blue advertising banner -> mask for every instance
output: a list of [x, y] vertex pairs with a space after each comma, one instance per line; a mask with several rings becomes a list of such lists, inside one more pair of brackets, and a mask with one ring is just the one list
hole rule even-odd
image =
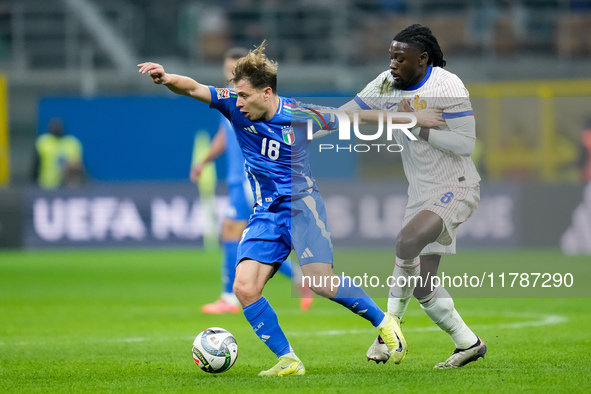
[[217, 218], [221, 217], [227, 203], [227, 197], [218, 197], [212, 207], [199, 201], [197, 189], [192, 184], [160, 184], [120, 185], [98, 186], [81, 190], [44, 191], [31, 189], [26, 192], [26, 200], [24, 246], [30, 248], [76, 247], [172, 247], [176, 246], [191, 247], [201, 247], [203, 243], [203, 234], [213, 226], [218, 226]]
[[[66, 132], [78, 138], [83, 145], [83, 160], [90, 177], [98, 181], [187, 180], [189, 175], [195, 134], [202, 129], [213, 135], [217, 132], [221, 115], [207, 106], [193, 99], [181, 96], [167, 97], [101, 97], [90, 99], [76, 98], [45, 98], [40, 102], [38, 128], [39, 132], [44, 132], [51, 118], [60, 117], [64, 122]], [[225, 162], [220, 159], [218, 172], [225, 174]]]
[[[219, 224], [227, 204], [227, 197], [218, 195], [210, 206], [199, 199], [196, 188], [189, 183], [148, 183], [138, 184], [99, 185], [79, 190], [44, 191], [31, 188], [25, 192], [24, 223], [24, 247], [29, 248], [79, 247], [167, 247], [172, 246], [203, 247], [203, 236], [214, 227], [219, 231]], [[350, 182], [321, 182], [319, 186], [324, 197], [333, 241], [336, 247], [394, 247], [397, 233], [401, 229], [407, 198], [405, 183], [380, 184], [368, 183], [352, 187]], [[521, 246], [521, 237], [516, 220], [520, 207], [517, 188], [512, 186], [483, 187], [480, 205], [474, 216], [460, 227], [457, 240], [460, 247], [499, 248], [511, 248]]]
[[[151, 97], [99, 97], [88, 99], [77, 97], [45, 97], [39, 105], [38, 133], [46, 132], [50, 119], [57, 117], [63, 120], [66, 132], [78, 138], [83, 146], [83, 161], [90, 178], [99, 181], [183, 181], [188, 180], [196, 132], [204, 130], [212, 137], [217, 133], [222, 114], [191, 98], [176, 95]], [[314, 167], [316, 178], [350, 178], [356, 175], [356, 156], [327, 152], [320, 155], [316, 149], [311, 150], [310, 161]], [[219, 179], [225, 179], [227, 166], [223, 155], [215, 164]], [[335, 135], [321, 139], [326, 143], [333, 142]], [[317, 146], [319, 142], [314, 140], [313, 145]]]

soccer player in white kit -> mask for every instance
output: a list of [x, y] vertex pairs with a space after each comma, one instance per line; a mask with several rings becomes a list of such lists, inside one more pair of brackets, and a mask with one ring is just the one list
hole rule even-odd
[[[467, 89], [456, 75], [443, 69], [446, 63], [438, 43], [429, 28], [416, 24], [406, 28], [396, 35], [390, 46], [390, 69], [382, 73], [365, 87], [353, 100], [341, 108], [347, 110], [396, 110], [400, 112], [416, 111], [427, 108], [442, 109], [446, 125], [436, 128], [415, 127], [411, 131], [419, 140], [411, 140], [399, 130], [395, 136], [399, 144], [403, 146], [402, 159], [404, 170], [409, 183], [407, 204], [403, 227], [396, 239], [396, 262], [393, 274], [396, 284], [389, 291], [388, 312], [397, 319], [402, 318], [412, 295], [416, 298], [427, 315], [454, 340], [456, 349], [446, 361], [437, 364], [434, 368], [454, 368], [463, 366], [484, 356], [487, 350], [484, 342], [473, 333], [460, 317], [448, 292], [441, 285], [432, 289], [427, 279], [436, 275], [442, 254], [455, 254], [456, 246], [455, 240], [458, 226], [469, 218], [476, 209], [480, 198], [479, 185], [480, 177], [470, 157], [475, 145], [475, 120]], [[367, 359], [379, 362], [388, 360], [389, 350], [378, 337], [367, 353]], [[402, 277], [407, 278], [420, 276], [425, 280], [397, 280]]]

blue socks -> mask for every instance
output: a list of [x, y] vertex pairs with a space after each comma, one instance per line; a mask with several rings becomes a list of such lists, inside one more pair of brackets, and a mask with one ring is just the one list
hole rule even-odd
[[237, 256], [237, 252], [239, 240], [233, 241], [224, 241], [223, 248], [224, 254], [223, 259], [222, 270], [222, 274], [223, 292], [233, 294], [233, 286], [235, 278], [235, 273]]
[[[265, 297], [261, 297], [259, 300], [243, 308], [244, 315], [252, 327], [255, 333], [277, 357], [281, 357], [290, 353], [291, 348], [287, 339], [279, 324], [277, 315]], [[335, 296], [332, 300], [342, 305], [370, 322], [374, 327], [378, 327], [384, 319], [384, 313], [373, 300], [369, 298], [365, 291], [360, 287], [355, 286], [349, 278], [342, 279]]]
[[290, 345], [278, 322], [278, 316], [265, 297], [261, 297], [259, 300], [243, 308], [243, 312], [246, 318], [252, 326], [255, 333], [267, 346], [272, 351], [279, 357], [286, 355], [290, 352]]
[[370, 322], [375, 327], [379, 326], [384, 318], [384, 313], [370, 297], [366, 293], [361, 287], [357, 287], [349, 277], [340, 277], [341, 281], [340, 285], [335, 296], [332, 300], [337, 303], [342, 305]]

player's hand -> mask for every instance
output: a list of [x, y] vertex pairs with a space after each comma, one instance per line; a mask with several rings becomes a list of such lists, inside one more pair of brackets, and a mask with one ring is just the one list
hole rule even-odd
[[429, 108], [427, 109], [421, 110], [414, 113], [417, 119], [417, 125], [420, 126], [430, 128], [437, 128], [446, 124], [444, 119], [442, 116], [442, 110], [433, 108]]
[[205, 162], [201, 162], [192, 167], [190, 173], [190, 178], [192, 182], [197, 183], [198, 183], [199, 179], [200, 176], [205, 166]]
[[145, 74], [147, 73], [153, 80], [154, 83], [158, 84], [162, 84], [166, 83], [166, 77], [167, 75], [164, 70], [163, 66], [157, 63], [146, 62], [144, 63], [138, 64], [139, 70], [140, 73]]
[[406, 98], [403, 98], [398, 105], [397, 111], [400, 112], [414, 112], [414, 108], [412, 107], [410, 103], [410, 99]]

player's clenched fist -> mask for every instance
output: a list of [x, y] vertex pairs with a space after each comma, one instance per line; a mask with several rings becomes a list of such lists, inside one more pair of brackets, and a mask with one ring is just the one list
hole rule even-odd
[[413, 109], [410, 103], [410, 99], [406, 98], [403, 98], [400, 102], [398, 106], [398, 112], [414, 112], [414, 107]]
[[165, 84], [166, 74], [162, 65], [155, 63], [147, 62], [145, 63], [138, 64], [139, 70], [140, 73], [145, 74], [147, 73], [153, 80], [154, 83], [159, 84]]

